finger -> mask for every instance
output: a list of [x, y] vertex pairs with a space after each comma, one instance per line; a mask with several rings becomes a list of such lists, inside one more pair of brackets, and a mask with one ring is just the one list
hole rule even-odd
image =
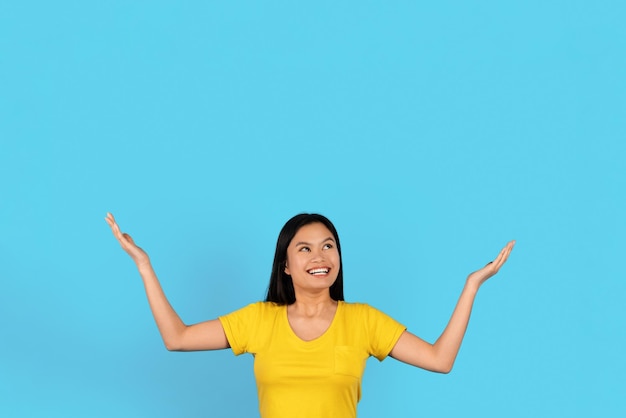
[[126, 241], [135, 246], [137, 245], [134, 242], [134, 241], [130, 235], [126, 233], [123, 233], [122, 235], [126, 240]]
[[515, 240], [508, 242], [504, 249], [505, 251], [504, 257], [504, 261], [506, 261], [508, 258], [515, 244]]
[[107, 212], [105, 219], [109, 224], [115, 223], [115, 219], [113, 215], [109, 212]]
[[108, 212], [107, 213], [105, 217], [105, 220], [109, 226], [111, 226], [116, 223], [114, 218], [112, 214]]
[[110, 225], [113, 233], [115, 237], [119, 240], [123, 237], [123, 235], [119, 226], [115, 221], [112, 221], [112, 222]]
[[493, 262], [494, 266], [499, 266], [505, 253], [506, 249], [507, 248], [503, 248], [496, 257]]
[[493, 270], [493, 274], [497, 273], [500, 267], [503, 263], [504, 258], [506, 249], [506, 248], [507, 247], [503, 248], [492, 262], [488, 263], [488, 268], [489, 266]]
[[109, 225], [111, 228], [112, 232], [115, 237], [122, 245], [126, 243], [127, 241], [126, 237], [125, 237], [116, 221], [111, 213], [107, 213], [107, 217], [106, 220]]
[[494, 261], [494, 264], [496, 268], [496, 271], [498, 271], [502, 265], [506, 262], [511, 251], [515, 243], [515, 241], [510, 241], [500, 252], [498, 256]]

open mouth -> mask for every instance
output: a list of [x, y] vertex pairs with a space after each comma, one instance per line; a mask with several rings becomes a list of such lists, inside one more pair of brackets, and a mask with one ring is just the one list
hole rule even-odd
[[324, 267], [320, 267], [322, 268], [316, 268], [308, 270], [307, 272], [312, 275], [315, 276], [327, 275], [329, 273], [330, 269], [331, 268]]

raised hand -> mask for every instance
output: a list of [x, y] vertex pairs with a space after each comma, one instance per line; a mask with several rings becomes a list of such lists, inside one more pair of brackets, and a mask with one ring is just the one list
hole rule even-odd
[[496, 274], [502, 266], [507, 260], [515, 244], [515, 241], [510, 241], [500, 252], [495, 259], [484, 267], [470, 274], [467, 279], [467, 284], [479, 287], [488, 279]]
[[150, 262], [149, 257], [145, 251], [136, 245], [130, 235], [122, 232], [111, 213], [107, 213], [105, 220], [110, 227], [113, 234], [120, 244], [122, 248], [133, 260], [138, 266], [142, 264], [149, 264]]

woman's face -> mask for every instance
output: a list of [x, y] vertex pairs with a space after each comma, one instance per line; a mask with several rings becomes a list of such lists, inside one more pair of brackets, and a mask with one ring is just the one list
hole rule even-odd
[[291, 276], [296, 294], [303, 291], [311, 291], [316, 292], [330, 288], [337, 278], [341, 262], [335, 239], [331, 231], [321, 223], [311, 223], [300, 228], [288, 246], [285, 273]]

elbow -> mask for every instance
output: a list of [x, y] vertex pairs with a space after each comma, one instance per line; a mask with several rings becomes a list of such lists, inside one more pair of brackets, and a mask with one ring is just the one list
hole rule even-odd
[[448, 374], [452, 371], [454, 363], [455, 362], [441, 362], [431, 371], [433, 371], [437, 373], [444, 374]]
[[171, 352], [174, 351], [185, 351], [185, 343], [186, 339], [185, 336], [186, 326], [185, 328], [178, 330], [166, 333], [161, 333], [162, 339], [166, 349]]
[[171, 352], [182, 351], [183, 351], [180, 341], [173, 339], [164, 339], [163, 341], [166, 349]]
[[444, 353], [438, 352], [435, 358], [433, 371], [442, 374], [448, 374], [452, 371], [456, 358], [456, 353], [452, 354], [448, 353]]
[[436, 368], [431, 368], [430, 371], [440, 374], [448, 374], [451, 372], [452, 368], [453, 367], [434, 367]]
[[452, 365], [448, 365], [450, 366], [443, 367], [439, 370], [437, 372], [441, 374], [449, 374], [452, 370]]
[[164, 342], [165, 347], [167, 351], [173, 352], [174, 351], [180, 351], [176, 346], [170, 343], [166, 342]]

